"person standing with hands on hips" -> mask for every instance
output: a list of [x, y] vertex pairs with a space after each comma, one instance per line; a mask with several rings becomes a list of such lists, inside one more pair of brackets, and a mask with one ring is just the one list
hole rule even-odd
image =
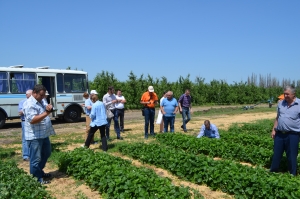
[[149, 86], [147, 91], [144, 93], [143, 94], [140, 101], [141, 104], [144, 105], [144, 112], [145, 124], [144, 128], [145, 134], [145, 139], [148, 139], [148, 133], [149, 123], [150, 125], [150, 133], [153, 137], [155, 135], [154, 131], [154, 127], [155, 109], [155, 105], [158, 104], [158, 99], [157, 95], [154, 91], [154, 90], [153, 86]]
[[300, 126], [300, 99], [295, 96], [295, 88], [292, 86], [286, 86], [284, 89], [284, 100], [279, 101], [277, 108], [277, 116], [274, 122], [273, 129], [270, 136], [274, 139], [274, 144], [272, 162], [270, 170], [272, 172], [278, 172], [281, 159], [285, 150], [288, 161], [288, 166], [290, 174], [295, 176], [297, 173], [297, 160], [299, 144]]
[[181, 95], [178, 101], [179, 112], [182, 114], [182, 118], [183, 124], [182, 123], [181, 128], [185, 131], [183, 132], [187, 132], [186, 125], [190, 120], [191, 118], [190, 114], [192, 113], [192, 104], [191, 102], [192, 98], [190, 94], [190, 90], [188, 89], [186, 89], [184, 94]]

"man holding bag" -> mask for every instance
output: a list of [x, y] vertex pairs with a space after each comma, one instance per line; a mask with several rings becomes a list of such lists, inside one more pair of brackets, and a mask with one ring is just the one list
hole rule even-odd
[[117, 139], [122, 140], [124, 139], [120, 136], [120, 131], [118, 119], [116, 112], [115, 103], [117, 103], [117, 100], [115, 95], [114, 94], [115, 91], [113, 86], [109, 86], [111, 87], [108, 87], [108, 92], [103, 97], [103, 102], [106, 107], [106, 109], [110, 110], [113, 115], [112, 117], [108, 116], [110, 115], [109, 111], [107, 111], [107, 116], [106, 133], [106, 137], [108, 141], [110, 138], [110, 133], [109, 135], [111, 121], [113, 118], [114, 122], [114, 127], [117, 137]]

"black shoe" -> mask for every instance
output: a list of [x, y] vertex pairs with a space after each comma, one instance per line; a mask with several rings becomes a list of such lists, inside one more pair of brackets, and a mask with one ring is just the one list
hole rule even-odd
[[181, 125], [182, 130], [183, 129], [183, 125]]
[[24, 158], [23, 161], [30, 161], [30, 159], [28, 158]]
[[53, 176], [49, 173], [44, 173], [43, 176], [43, 178], [51, 178]]
[[123, 137], [116, 137], [118, 138], [116, 139], [123, 140]]
[[187, 131], [188, 130], [184, 130], [185, 134]]

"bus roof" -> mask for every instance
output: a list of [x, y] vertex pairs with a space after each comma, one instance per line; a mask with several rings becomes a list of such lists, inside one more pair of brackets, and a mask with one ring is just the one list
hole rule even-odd
[[76, 74], [87, 74], [87, 72], [83, 71], [76, 70], [58, 69], [51, 69], [38, 67], [36, 68], [20, 68], [4, 67], [0, 67], [0, 72], [27, 72], [44, 73], [59, 73]]

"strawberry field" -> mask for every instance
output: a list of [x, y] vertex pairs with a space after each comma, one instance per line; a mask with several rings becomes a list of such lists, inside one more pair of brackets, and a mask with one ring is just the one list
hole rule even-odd
[[[51, 137], [52, 147], [52, 155], [47, 164], [46, 171], [52, 174], [51, 184], [42, 187], [28, 174], [29, 168], [28, 163], [20, 161], [20, 137], [18, 128], [1, 135], [0, 198], [18, 198], [17, 194], [23, 194], [24, 198], [300, 198], [300, 192], [298, 188], [300, 181], [299, 176], [293, 177], [287, 173], [286, 159], [282, 158], [281, 173], [271, 173], [269, 170], [272, 153], [273, 141], [270, 136], [275, 114], [257, 111], [227, 115], [226, 110], [222, 110], [222, 114], [211, 115], [204, 117], [195, 113], [193, 119], [188, 127], [188, 134], [180, 131], [180, 118], [176, 119], [175, 127], [176, 133], [157, 134], [155, 138], [143, 140], [143, 118], [127, 119], [123, 142], [113, 138], [109, 145], [109, 149], [107, 153], [102, 152], [99, 145], [91, 145], [90, 149], [85, 149], [80, 147], [84, 140], [84, 122], [75, 124], [53, 124], [58, 136]], [[198, 133], [201, 124], [204, 119], [209, 119], [219, 127], [221, 139], [195, 138]], [[227, 124], [229, 118], [240, 122]], [[255, 114], [255, 119], [249, 120]], [[96, 135], [96, 140], [100, 138]]]

